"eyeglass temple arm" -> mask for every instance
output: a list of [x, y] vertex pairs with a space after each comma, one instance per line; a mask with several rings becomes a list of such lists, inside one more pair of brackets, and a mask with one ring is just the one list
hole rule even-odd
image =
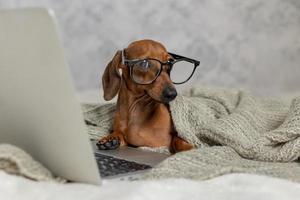
[[193, 59], [189, 58], [176, 54], [168, 52], [169, 56], [170, 55], [175, 59], [183, 59], [189, 62], [191, 62], [195, 64], [195, 66], [196, 66], [200, 65], [200, 61]]
[[121, 61], [122, 65], [125, 65], [125, 59], [124, 50], [125, 49], [121, 50]]

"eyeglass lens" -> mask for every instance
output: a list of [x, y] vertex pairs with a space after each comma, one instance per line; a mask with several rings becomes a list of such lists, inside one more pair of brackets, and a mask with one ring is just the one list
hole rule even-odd
[[159, 61], [146, 59], [136, 62], [132, 67], [132, 78], [133, 78], [135, 82], [142, 84], [148, 84], [154, 81], [159, 73], [161, 68], [161, 65]]
[[170, 77], [174, 84], [175, 83], [182, 83], [188, 80], [192, 74], [194, 70], [195, 67], [194, 64], [186, 61], [179, 61], [175, 63], [174, 64], [170, 73]]

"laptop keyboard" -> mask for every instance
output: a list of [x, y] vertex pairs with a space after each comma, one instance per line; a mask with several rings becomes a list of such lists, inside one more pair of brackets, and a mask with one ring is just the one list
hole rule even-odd
[[145, 164], [141, 164], [131, 161], [129, 161], [122, 159], [117, 158], [110, 156], [105, 155], [97, 153], [95, 155], [100, 173], [101, 177], [113, 176], [115, 175], [134, 172], [141, 170], [149, 169], [152, 167], [150, 166]]

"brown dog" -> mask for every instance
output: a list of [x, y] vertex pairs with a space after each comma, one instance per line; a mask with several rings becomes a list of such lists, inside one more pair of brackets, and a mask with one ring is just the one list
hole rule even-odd
[[[153, 83], [146, 85], [136, 84], [130, 77], [129, 67], [122, 62], [122, 52], [118, 50], [114, 57], [107, 66], [103, 75], [102, 80], [105, 100], [110, 100], [118, 94], [114, 124], [114, 131], [109, 135], [99, 140], [97, 144], [99, 149], [115, 149], [121, 146], [126, 145], [156, 147], [166, 146], [173, 152], [189, 150], [194, 147], [182, 139], [178, 137], [173, 125], [167, 103], [175, 98], [177, 94], [176, 90], [169, 76], [170, 69], [165, 65], [157, 78]], [[165, 63], [173, 57], [168, 53], [163, 45], [153, 40], [142, 40], [131, 43], [124, 51], [124, 57], [129, 60], [149, 58], [154, 58]]]

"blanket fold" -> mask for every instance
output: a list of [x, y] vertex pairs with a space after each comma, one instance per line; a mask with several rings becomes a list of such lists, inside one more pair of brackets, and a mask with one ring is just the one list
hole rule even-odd
[[[296, 111], [300, 108], [299, 98], [295, 98], [290, 108], [283, 102], [270, 99], [265, 99], [252, 96], [250, 93], [242, 91], [222, 91], [198, 88], [193, 88], [191, 92], [191, 96], [183, 96], [176, 99], [170, 106], [172, 116], [176, 129], [181, 137], [198, 146], [208, 144], [202, 140], [210, 140], [210, 145], [216, 145], [229, 146], [245, 158], [263, 161], [284, 162], [295, 161], [299, 156], [299, 142], [298, 138], [300, 123], [299, 119], [300, 113]], [[281, 143], [275, 142], [280, 136]]]
[[33, 159], [31, 156], [21, 149], [15, 146], [8, 144], [0, 144], [0, 169], [10, 174], [13, 174], [25, 177], [33, 180], [42, 181], [55, 181], [64, 182], [64, 180], [60, 178], [56, 177], [53, 176], [52, 173], [41, 164]]

